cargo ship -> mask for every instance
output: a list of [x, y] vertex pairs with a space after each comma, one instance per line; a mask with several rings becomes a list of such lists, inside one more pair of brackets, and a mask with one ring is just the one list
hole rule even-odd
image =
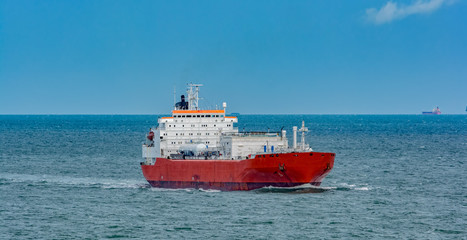
[[[236, 116], [226, 116], [227, 103], [223, 102], [222, 109], [202, 110], [198, 107], [200, 84], [188, 84], [187, 98], [182, 94], [179, 102], [175, 103], [170, 117], [159, 117], [157, 127], [150, 128], [142, 147], [142, 156], [144, 161], [140, 163], [144, 176], [151, 186], [161, 188], [180, 188], [213, 189], [226, 191], [243, 190], [251, 190], [266, 187], [293, 187], [305, 184], [319, 186], [326, 175], [330, 172], [334, 165], [335, 153], [325, 152], [314, 152], [310, 146], [305, 143], [305, 135], [308, 130], [303, 121], [301, 127], [293, 126], [293, 137], [292, 146], [289, 145], [285, 129], [278, 132], [239, 132], [236, 126], [238, 120]], [[297, 141], [297, 134], [301, 134], [301, 142]]]
[[422, 112], [423, 115], [440, 115], [441, 113], [441, 112], [439, 108], [440, 107], [438, 107], [434, 108], [431, 112]]

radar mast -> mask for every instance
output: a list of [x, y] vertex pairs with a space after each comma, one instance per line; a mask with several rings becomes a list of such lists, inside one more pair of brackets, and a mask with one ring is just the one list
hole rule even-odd
[[199, 92], [199, 87], [204, 85], [200, 84], [195, 84], [191, 83], [189, 84], [188, 85], [188, 91], [187, 89], [189, 105], [189, 110], [199, 110], [198, 102], [199, 100], [198, 94]]

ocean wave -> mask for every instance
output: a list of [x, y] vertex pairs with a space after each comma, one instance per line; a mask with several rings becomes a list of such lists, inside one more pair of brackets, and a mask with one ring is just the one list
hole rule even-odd
[[339, 183], [337, 187], [335, 188], [338, 190], [351, 190], [366, 191], [371, 190], [371, 187], [368, 186], [368, 184], [362, 184], [356, 185], [358, 184]]
[[118, 188], [145, 188], [150, 185], [140, 180], [128, 179], [114, 179], [102, 178], [80, 177], [61, 176], [55, 175], [41, 175], [19, 174], [0, 173], [0, 181], [7, 183], [25, 183], [29, 184], [38, 185], [48, 184], [77, 186], [94, 187], [98, 187], [107, 189]]
[[205, 189], [199, 188], [201, 189], [191, 188], [166, 188], [150, 187], [151, 192], [152, 191], [161, 192], [169, 191], [188, 192], [196, 192], [215, 193], [222, 192], [221, 190], [211, 189]]
[[199, 191], [210, 193], [214, 193], [223, 192], [221, 190], [211, 189], [204, 189], [200, 188]]
[[[220, 190], [210, 189], [180, 188], [182, 189], [159, 188], [151, 187], [146, 181], [133, 179], [115, 179], [103, 178], [81, 177], [76, 177], [52, 175], [40, 175], [22, 174], [0, 173], [0, 184], [17, 183], [24, 183], [36, 185], [54, 184], [63, 186], [94, 187], [106, 189], [125, 188], [148, 188], [152, 191], [180, 191], [191, 192], [196, 191], [210, 193], [214, 193], [223, 192]], [[254, 191], [259, 192], [310, 193], [319, 193], [329, 191], [348, 191], [352, 190], [363, 191], [368, 191], [372, 189], [366, 184], [358, 184], [339, 183], [334, 186], [314, 186], [310, 184], [305, 184], [292, 187], [279, 187], [269, 186], [254, 190]]]
[[265, 187], [255, 190], [255, 191], [260, 192], [267, 192], [288, 193], [320, 193], [330, 191], [349, 191], [353, 190], [362, 191], [367, 191], [372, 189], [366, 184], [363, 184], [359, 186], [355, 184], [341, 183], [336, 186], [316, 186], [309, 184], [305, 184], [293, 187], [275, 187], [271, 186]]
[[197, 189], [191, 188], [164, 188], [154, 187], [150, 187], [150, 191], [161, 192], [171, 191], [174, 192], [190, 192], [197, 191]]

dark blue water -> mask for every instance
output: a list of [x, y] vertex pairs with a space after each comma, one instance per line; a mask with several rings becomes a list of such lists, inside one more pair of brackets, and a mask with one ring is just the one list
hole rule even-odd
[[158, 116], [0, 116], [0, 239], [83, 239], [124, 238], [159, 239], [176, 238], [201, 239], [207, 238], [224, 239], [327, 239], [331, 238], [394, 239], [467, 239], [467, 115], [418, 116], [414, 115], [304, 115], [239, 115], [239, 129], [279, 131], [283, 125], [291, 137], [291, 126], [301, 124], [301, 120], [305, 120], [310, 131], [306, 138], [315, 151], [329, 151], [337, 153], [334, 168], [319, 188], [276, 189], [268, 188], [247, 192], [225, 192], [188, 189], [172, 190], [150, 188], [143, 178], [139, 165], [141, 158], [141, 144], [148, 129], [156, 124]]

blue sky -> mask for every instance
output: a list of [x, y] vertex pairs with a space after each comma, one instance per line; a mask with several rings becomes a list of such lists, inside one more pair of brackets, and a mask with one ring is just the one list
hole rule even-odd
[[39, 1], [1, 0], [0, 5], [0, 114], [149, 114], [168, 113], [172, 108], [174, 86], [178, 95], [185, 91], [186, 83], [192, 82], [205, 84], [201, 91], [202, 101], [199, 105], [209, 108], [226, 100], [229, 112], [272, 114], [416, 114], [439, 106], [444, 113], [464, 113], [467, 102], [467, 1], [440, 0], [390, 1], [371, 0], [333, 1], [122, 1], [115, 0], [89, 1]]

